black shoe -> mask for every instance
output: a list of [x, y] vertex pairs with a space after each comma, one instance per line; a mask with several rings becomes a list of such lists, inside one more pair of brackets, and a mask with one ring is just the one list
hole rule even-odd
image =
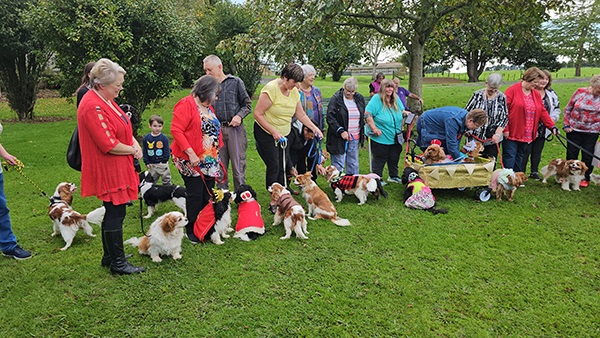
[[137, 274], [145, 271], [145, 268], [141, 267], [137, 267], [128, 262], [124, 253], [123, 243], [122, 228], [117, 230], [104, 230], [104, 234], [111, 261], [110, 266], [110, 273], [122, 275], [126, 274]]
[[185, 236], [193, 245], [201, 243], [200, 239], [192, 232], [190, 233], [185, 233]]
[[529, 179], [530, 178], [537, 180], [541, 180], [541, 178], [537, 172], [533, 172], [529, 175]]

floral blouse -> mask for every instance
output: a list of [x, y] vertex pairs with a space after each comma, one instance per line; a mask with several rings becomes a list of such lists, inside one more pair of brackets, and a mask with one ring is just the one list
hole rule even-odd
[[196, 177], [203, 175], [211, 177], [219, 177], [221, 174], [221, 167], [219, 153], [219, 138], [221, 125], [212, 108], [209, 106], [205, 114], [198, 108], [201, 118], [201, 122], [203, 150], [199, 155], [200, 161], [199, 166], [192, 166], [188, 160], [173, 156], [174, 164], [183, 176]]

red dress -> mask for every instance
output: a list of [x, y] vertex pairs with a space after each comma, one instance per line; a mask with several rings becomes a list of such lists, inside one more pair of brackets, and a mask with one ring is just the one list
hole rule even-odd
[[82, 156], [81, 196], [95, 196], [106, 202], [111, 202], [115, 205], [120, 205], [136, 199], [138, 195], [139, 178], [133, 167], [133, 155], [115, 155], [108, 153], [120, 142], [126, 145], [133, 145], [132, 125], [129, 119], [114, 101], [110, 101], [119, 113], [114, 110], [94, 91], [90, 90], [84, 96], [79, 106], [77, 115], [80, 145]]

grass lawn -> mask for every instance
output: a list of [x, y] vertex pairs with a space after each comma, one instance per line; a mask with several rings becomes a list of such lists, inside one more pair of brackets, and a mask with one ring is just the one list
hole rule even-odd
[[[124, 336], [265, 337], [448, 337], [600, 337], [600, 187], [593, 185], [578, 192], [565, 192], [556, 184], [530, 181], [516, 193], [514, 202], [478, 202], [473, 198], [474, 190], [434, 190], [440, 207], [449, 209], [447, 216], [406, 209], [401, 200], [403, 187], [392, 183], [386, 186], [390, 198], [359, 205], [352, 195], [337, 204], [339, 214], [353, 223], [351, 227], [337, 227], [326, 221], [309, 221], [309, 240], [278, 240], [284, 233], [282, 226], [271, 226], [273, 218], [267, 211], [268, 197], [264, 185], [264, 166], [255, 149], [251, 117], [245, 120], [249, 138], [247, 181], [258, 191], [267, 233], [250, 244], [231, 238], [222, 246], [211, 244], [193, 246], [184, 239], [182, 260], [167, 259], [158, 265], [129, 246], [126, 251], [133, 254], [132, 263], [148, 267], [146, 273], [136, 276], [113, 276], [100, 265], [102, 250], [99, 227], [94, 226], [94, 239], [79, 232], [69, 250], [61, 253], [62, 239], [49, 237], [53, 227], [47, 213], [48, 201], [16, 171], [4, 172], [5, 188], [14, 229], [21, 245], [35, 254], [32, 259], [23, 262], [0, 257], [2, 275], [0, 321], [3, 337], [120, 337]], [[6, 122], [0, 142], [25, 163], [24, 174], [50, 195], [60, 181], [80, 182], [80, 175], [68, 167], [63, 157], [75, 122], [75, 105], [62, 99], [39, 99], [36, 108], [36, 116], [62, 116], [65, 120], [43, 123], [17, 123], [5, 121], [13, 116], [5, 103], [0, 103], [0, 118]], [[483, 85], [426, 85], [423, 90], [426, 109], [444, 105], [464, 106], [474, 90]], [[145, 113], [145, 118], [157, 113], [165, 117], [168, 136], [172, 106], [190, 91], [184, 89]], [[124, 225], [125, 238], [141, 235], [138, 204], [128, 209]], [[575, 89], [589, 83], [555, 83], [563, 107]], [[555, 157], [564, 157], [565, 150], [557, 141], [546, 143], [542, 164]], [[98, 199], [75, 197], [74, 208], [85, 213], [100, 205]], [[317, 80], [327, 98], [342, 84]], [[360, 172], [368, 172], [368, 150], [360, 149]], [[156, 214], [178, 209], [172, 204], [162, 204]], [[368, 79], [360, 79], [360, 92], [366, 95]], [[319, 178], [319, 185], [333, 198], [323, 178]], [[175, 183], [183, 183], [172, 166]], [[237, 216], [235, 205], [232, 214], [235, 223]]]

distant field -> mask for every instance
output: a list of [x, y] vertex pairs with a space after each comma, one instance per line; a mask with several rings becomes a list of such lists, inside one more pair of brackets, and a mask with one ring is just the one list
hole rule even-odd
[[[515, 81], [519, 80], [523, 72], [522, 70], [511, 70], [509, 71], [487, 71], [483, 73], [480, 77], [480, 81], [484, 81], [490, 73], [500, 73], [505, 81]], [[428, 78], [431, 77], [441, 77], [452, 78], [467, 81], [468, 78], [466, 73], [431, 73], [424, 76]], [[558, 79], [575, 78], [575, 68], [563, 68], [557, 72], [553, 72], [552, 75], [554, 79]], [[600, 74], [600, 68], [585, 67], [581, 69], [581, 77], [584, 78], [592, 77], [593, 75]]]

